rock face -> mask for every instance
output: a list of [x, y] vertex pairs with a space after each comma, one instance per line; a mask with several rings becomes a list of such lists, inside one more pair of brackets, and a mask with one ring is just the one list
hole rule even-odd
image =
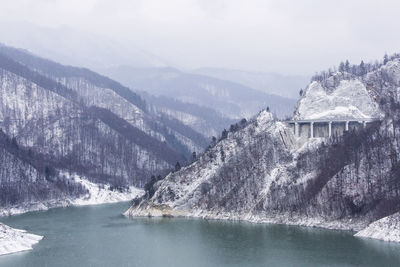
[[[134, 205], [124, 214], [128, 216], [189, 216], [222, 219], [231, 219], [315, 226], [338, 229], [361, 230], [370, 223], [400, 210], [400, 164], [398, 157], [400, 151], [399, 94], [399, 59], [395, 57], [385, 65], [371, 66], [370, 71], [357, 76], [349, 73], [335, 74], [321, 81], [315, 81], [307, 88], [295, 111], [295, 118], [321, 118], [321, 114], [328, 117], [335, 116], [347, 116], [351, 118], [361, 116], [373, 118], [382, 116], [381, 120], [369, 124], [366, 128], [344, 133], [342, 137], [326, 138], [312, 138], [304, 143], [294, 137], [293, 133], [284, 122], [275, 121], [269, 112], [263, 111], [253, 120], [238, 130], [230, 132], [213, 147], [208, 150], [194, 163], [168, 175], [165, 179], [154, 184], [155, 193], [136, 200]], [[338, 106], [347, 109], [342, 113], [336, 113]], [[318, 105], [313, 106], [314, 100]], [[322, 108], [326, 106], [326, 113]]]
[[345, 119], [380, 118], [381, 116], [378, 105], [369, 94], [366, 87], [362, 81], [355, 79], [350, 80], [341, 80], [338, 86], [334, 88], [331, 92], [326, 90], [320, 83], [316, 82], [311, 83], [305, 93], [304, 97], [300, 100], [295, 119]]

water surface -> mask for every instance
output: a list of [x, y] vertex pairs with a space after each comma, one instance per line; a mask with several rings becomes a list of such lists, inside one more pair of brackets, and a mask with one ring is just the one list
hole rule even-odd
[[25, 229], [32, 233], [46, 236], [41, 242], [34, 246], [34, 250], [10, 255], [0, 256], [0, 266], [11, 267], [26, 266], [32, 267], [53, 266], [144, 266], [148, 267], [157, 266], [192, 267], [203, 266], [352, 266], [400, 266], [400, 244], [353, 237], [351, 233], [347, 232], [290, 226], [253, 224], [241, 222], [210, 221], [193, 219], [163, 218], [157, 219], [151, 218], [127, 219], [120, 214], [129, 207], [129, 203], [119, 203], [95, 206], [62, 208], [41, 212], [34, 212], [22, 215], [2, 218], [0, 220], [12, 227]]

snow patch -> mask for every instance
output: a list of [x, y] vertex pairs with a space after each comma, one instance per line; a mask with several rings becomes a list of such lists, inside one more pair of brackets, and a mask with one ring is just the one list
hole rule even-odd
[[18, 206], [4, 207], [0, 207], [0, 216], [8, 216], [21, 214], [33, 211], [44, 211], [52, 208], [74, 206], [95, 205], [130, 201], [135, 198], [144, 194], [144, 190], [132, 186], [125, 190], [124, 191], [112, 190], [110, 185], [101, 185], [91, 182], [84, 178], [76, 174], [70, 174], [66, 172], [59, 172], [63, 175], [72, 180], [81, 184], [88, 190], [88, 193], [80, 198], [54, 199], [43, 202], [36, 202], [24, 203]]
[[355, 236], [360, 237], [370, 238], [377, 239], [385, 241], [400, 242], [400, 212], [383, 218], [374, 222], [369, 225], [364, 229], [355, 234]]
[[22, 251], [31, 250], [33, 245], [37, 244], [44, 237], [28, 233], [26, 231], [12, 228], [1, 223], [0, 224], [0, 255], [10, 254]]
[[80, 206], [85, 205], [93, 205], [109, 203], [113, 203], [129, 201], [135, 198], [144, 194], [144, 191], [135, 187], [131, 186], [125, 191], [111, 190], [109, 185], [100, 186], [100, 185], [91, 182], [75, 174], [73, 177], [75, 181], [81, 183], [87, 190], [88, 188], [89, 193], [82, 197], [71, 201], [72, 205]]
[[306, 91], [305, 97], [300, 100], [297, 112], [295, 119], [361, 119], [359, 118], [368, 119], [377, 118], [381, 117], [381, 113], [376, 102], [371, 98], [364, 84], [358, 80], [342, 80], [337, 88], [330, 92], [323, 88], [321, 84], [317, 82], [311, 83]]

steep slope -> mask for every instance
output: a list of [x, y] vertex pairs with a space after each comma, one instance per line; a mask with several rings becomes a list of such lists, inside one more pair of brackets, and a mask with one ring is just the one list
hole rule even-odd
[[208, 145], [207, 139], [196, 131], [167, 115], [150, 110], [144, 100], [128, 88], [108, 78], [86, 69], [66, 66], [38, 57], [21, 50], [0, 45], [0, 125], [5, 143], [12, 141], [17, 150], [9, 149], [2, 153], [1, 193], [0, 214], [11, 214], [20, 212], [76, 203], [108, 202], [118, 200], [126, 200], [141, 193], [134, 186], [142, 187], [153, 174], [162, 174], [173, 168], [177, 162], [184, 163], [191, 155], [193, 151], [199, 152]]
[[107, 109], [129, 122], [134, 126], [138, 128], [161, 141], [165, 141], [179, 153], [189, 157], [193, 151], [201, 151], [206, 145], [206, 139], [194, 131], [182, 131], [185, 125], [181, 124], [173, 123], [169, 125], [165, 115], [152, 112], [148, 112], [147, 104], [141, 97], [128, 88], [115, 81], [87, 69], [61, 65], [55, 62], [34, 56], [22, 50], [0, 45], [0, 53], [47, 77], [65, 86], [67, 89], [61, 91], [74, 91], [77, 99], [87, 106], [93, 105]]
[[[136, 200], [134, 205], [126, 212], [126, 216], [189, 216], [226, 219], [239, 219], [252, 221], [308, 225], [339, 229], [361, 230], [371, 222], [400, 211], [400, 181], [398, 156], [400, 151], [400, 100], [399, 96], [400, 58], [396, 54], [390, 61], [374, 66], [359, 74], [349, 73], [334, 74], [310, 84], [298, 105], [295, 113], [298, 118], [308, 118], [325, 110], [314, 111], [303, 115], [303, 110], [310, 111], [309, 98], [327, 103], [333, 99], [334, 105], [326, 106], [327, 110], [334, 110], [338, 106], [349, 107], [349, 100], [342, 95], [352, 96], [354, 92], [367, 92], [361, 97], [371, 112], [366, 114], [374, 118], [382, 114], [382, 120], [371, 123], [365, 128], [347, 132], [340, 138], [312, 138], [303, 143], [284, 122], [275, 121], [270, 113], [263, 111], [243, 129], [231, 132], [213, 147], [207, 151], [195, 162], [177, 172], [171, 173], [163, 180], [156, 182], [146, 196]], [[358, 86], [347, 88], [355, 91], [343, 93], [346, 82]], [[315, 93], [315, 88], [319, 88], [319, 95]], [[349, 115], [344, 111], [343, 116]]]
[[[35, 83], [14, 73], [7, 71], [7, 65], [2, 65], [1, 80], [1, 111], [2, 125], [9, 136], [15, 136], [22, 145], [34, 148], [39, 152], [51, 155], [58, 158], [70, 168], [77, 170], [82, 169], [83, 172], [93, 175], [109, 182], [113, 181], [117, 183], [129, 184], [133, 183], [140, 185], [142, 180], [152, 172], [160, 171], [171, 166], [177, 161], [184, 160], [181, 156], [156, 139], [149, 136], [147, 139], [141, 138], [133, 140], [122, 134], [122, 129], [134, 136], [141, 132], [143, 136], [148, 136], [140, 130], [134, 127], [127, 127], [124, 120], [118, 120], [109, 110], [100, 109], [105, 112], [99, 112], [93, 108], [88, 108], [78, 103], [72, 90], [28, 69], [21, 68], [27, 78], [32, 76], [37, 77], [46, 88], [42, 87]], [[164, 146], [165, 150], [156, 150], [160, 146]], [[106, 120], [108, 112], [112, 119]], [[62, 92], [61, 96], [58, 91]]]
[[134, 68], [127, 66], [112, 68], [102, 71], [107, 75], [115, 79], [124, 83], [137, 90], [142, 90], [157, 96], [164, 96], [176, 99], [182, 102], [194, 104], [207, 107], [217, 111], [227, 117], [233, 119], [249, 118], [255, 114], [260, 110], [269, 106], [271, 110], [281, 117], [292, 115], [292, 112], [295, 100], [271, 94], [267, 94], [240, 84], [207, 76], [187, 73], [173, 68]]
[[53, 166], [52, 161], [45, 155], [37, 153], [30, 149], [25, 149], [17, 144], [15, 139], [11, 139], [0, 130], [0, 156], [1, 160], [0, 169], [0, 207], [2, 207], [0, 214], [4, 215], [4, 208], [15, 207], [22, 203], [28, 203], [31, 205], [36, 205], [47, 202], [56, 202], [60, 203], [68, 199], [77, 198], [87, 193], [87, 189], [80, 184], [68, 179], [64, 176], [59, 175]]

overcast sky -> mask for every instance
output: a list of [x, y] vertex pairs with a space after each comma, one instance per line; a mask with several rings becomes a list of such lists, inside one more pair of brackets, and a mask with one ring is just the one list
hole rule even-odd
[[68, 26], [106, 35], [124, 42], [131, 42], [135, 45], [177, 64], [182, 67], [193, 68], [209, 66], [250, 70], [273, 71], [285, 74], [312, 74], [316, 71], [335, 65], [341, 60], [348, 58], [355, 63], [363, 59], [367, 61], [382, 57], [384, 53], [400, 52], [400, 0], [383, 0], [377, 1], [363, 0], [338, 0], [334, 1], [314, 0], [1, 0], [0, 11], [0, 20], [26, 21], [49, 27]]

